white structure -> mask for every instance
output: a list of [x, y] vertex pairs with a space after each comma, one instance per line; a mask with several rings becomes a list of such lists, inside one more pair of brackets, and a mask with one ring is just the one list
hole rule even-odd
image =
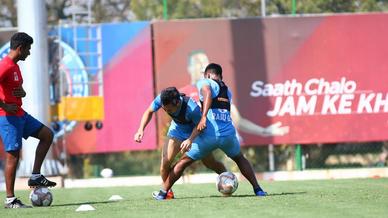
[[[31, 55], [24, 61], [19, 62], [24, 80], [23, 87], [26, 91], [27, 95], [23, 100], [23, 108], [30, 114], [42, 122], [48, 125], [50, 113], [49, 112], [49, 85], [48, 62], [48, 41], [47, 18], [47, 14], [45, 5], [45, 1], [37, 0], [31, 0], [27, 1], [23, 0], [18, 0], [17, 3], [18, 14], [17, 12], [18, 22], [18, 31], [27, 33], [33, 38], [34, 42], [31, 49]], [[28, 176], [31, 174], [37, 145], [38, 141], [31, 137], [29, 139], [23, 142], [23, 158], [19, 165], [18, 176]], [[58, 174], [57, 162], [52, 160], [51, 152], [49, 151], [42, 167], [42, 173], [48, 175], [53, 175]]]

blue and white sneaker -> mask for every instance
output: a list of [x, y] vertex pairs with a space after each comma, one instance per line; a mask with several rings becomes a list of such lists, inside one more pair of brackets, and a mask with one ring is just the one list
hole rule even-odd
[[254, 194], [257, 196], [262, 197], [268, 196], [268, 193], [264, 191], [258, 191]]
[[152, 195], [155, 200], [166, 200], [167, 194], [168, 193], [161, 190], [157, 193], [158, 192], [153, 192]]

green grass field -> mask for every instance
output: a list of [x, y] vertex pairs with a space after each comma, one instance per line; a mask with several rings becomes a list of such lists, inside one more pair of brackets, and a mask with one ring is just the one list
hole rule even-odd
[[[152, 191], [157, 190], [158, 186], [99, 188], [71, 189], [53, 189], [54, 201], [52, 207], [25, 209], [0, 209], [0, 217], [50, 217], [54, 218], [65, 217], [176, 217], [263, 217], [326, 217], [339, 217], [343, 218], [350, 217], [374, 217], [378, 218], [388, 217], [388, 179], [355, 179], [349, 180], [304, 181], [276, 182], [263, 182], [262, 185], [271, 196], [263, 198], [252, 196], [251, 186], [247, 182], [240, 183], [239, 187], [232, 197], [223, 197], [217, 192], [214, 184], [182, 185], [176, 185], [174, 189], [177, 199], [165, 201], [156, 201], [151, 198]], [[91, 204], [96, 211], [74, 212], [82, 204]], [[29, 204], [28, 198], [29, 191], [18, 191], [16, 195]], [[117, 202], [108, 201], [109, 197], [116, 194], [121, 196], [125, 199]], [[4, 196], [4, 191], [0, 194]]]

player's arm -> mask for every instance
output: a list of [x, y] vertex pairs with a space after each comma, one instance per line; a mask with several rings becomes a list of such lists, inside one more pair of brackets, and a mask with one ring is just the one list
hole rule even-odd
[[191, 148], [192, 143], [196, 137], [200, 134], [200, 131], [197, 130], [197, 128], [193, 128], [193, 130], [189, 138], [183, 141], [181, 144], [180, 149], [181, 147], [181, 152], [183, 153], [189, 151]]
[[212, 103], [212, 96], [211, 89], [209, 85], [203, 85], [200, 90], [201, 94], [203, 97], [203, 101], [202, 116], [200, 121], [197, 127], [197, 130], [200, 131], [204, 130], [206, 127], [207, 114], [209, 110]]
[[231, 116], [233, 121], [236, 126], [236, 128], [244, 132], [257, 135], [261, 135], [263, 136], [265, 132], [265, 128], [262, 127], [246, 119], [241, 116], [238, 110], [234, 104], [231, 104]]
[[[18, 109], [18, 106], [15, 104], [8, 104], [4, 102], [4, 101], [0, 99], [0, 108], [1, 108], [5, 111], [9, 113], [16, 113]], [[1, 69], [0, 70], [0, 83], [2, 83], [7, 74], [8, 71], [9, 73], [9, 69], [7, 68], [3, 68]]]
[[[181, 152], [183, 153], [190, 150], [191, 146], [191, 145], [194, 140], [200, 133], [201, 132], [196, 129], [198, 128], [193, 128], [193, 130], [189, 138], [183, 141], [181, 144], [180, 149], [181, 147]], [[198, 124], [201, 118], [201, 112], [199, 107], [195, 102], [194, 104], [194, 108], [190, 111], [189, 118], [191, 120], [196, 124]]]
[[151, 106], [146, 109], [146, 110], [143, 114], [142, 118], [141, 119], [140, 125], [134, 137], [134, 139], [135, 141], [140, 143], [142, 140], [144, 133], [144, 131], [146, 127], [150, 121], [154, 112], [152, 106]]
[[5, 111], [9, 113], [11, 113], [15, 114], [17, 112], [18, 108], [19, 107], [15, 104], [8, 104], [4, 102], [1, 99], [0, 101], [0, 108], [1, 108]]
[[280, 121], [267, 127], [266, 128], [258, 125], [245, 118], [241, 116], [238, 110], [234, 104], [231, 104], [231, 116], [233, 121], [236, 126], [236, 128], [244, 132], [251, 134], [263, 136], [265, 137], [270, 136], [281, 136], [286, 134], [290, 131], [288, 126], [281, 126], [281, 125]]

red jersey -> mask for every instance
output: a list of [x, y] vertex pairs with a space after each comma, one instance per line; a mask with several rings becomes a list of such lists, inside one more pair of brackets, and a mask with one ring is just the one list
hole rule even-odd
[[197, 103], [198, 105], [199, 101], [199, 98], [198, 91], [195, 85], [193, 85], [189, 84], [191, 85], [186, 85], [186, 86], [179, 89], [179, 91], [194, 99]]
[[14, 63], [12, 59], [6, 56], [0, 61], [0, 100], [5, 103], [9, 104], [11, 103], [18, 104], [19, 108], [16, 114], [9, 113], [5, 112], [1, 107], [0, 110], [0, 116], [7, 116], [12, 115], [21, 116], [25, 113], [21, 107], [22, 105], [22, 99], [14, 96], [12, 93], [14, 89], [22, 86], [23, 81], [20, 69], [18, 65]]

